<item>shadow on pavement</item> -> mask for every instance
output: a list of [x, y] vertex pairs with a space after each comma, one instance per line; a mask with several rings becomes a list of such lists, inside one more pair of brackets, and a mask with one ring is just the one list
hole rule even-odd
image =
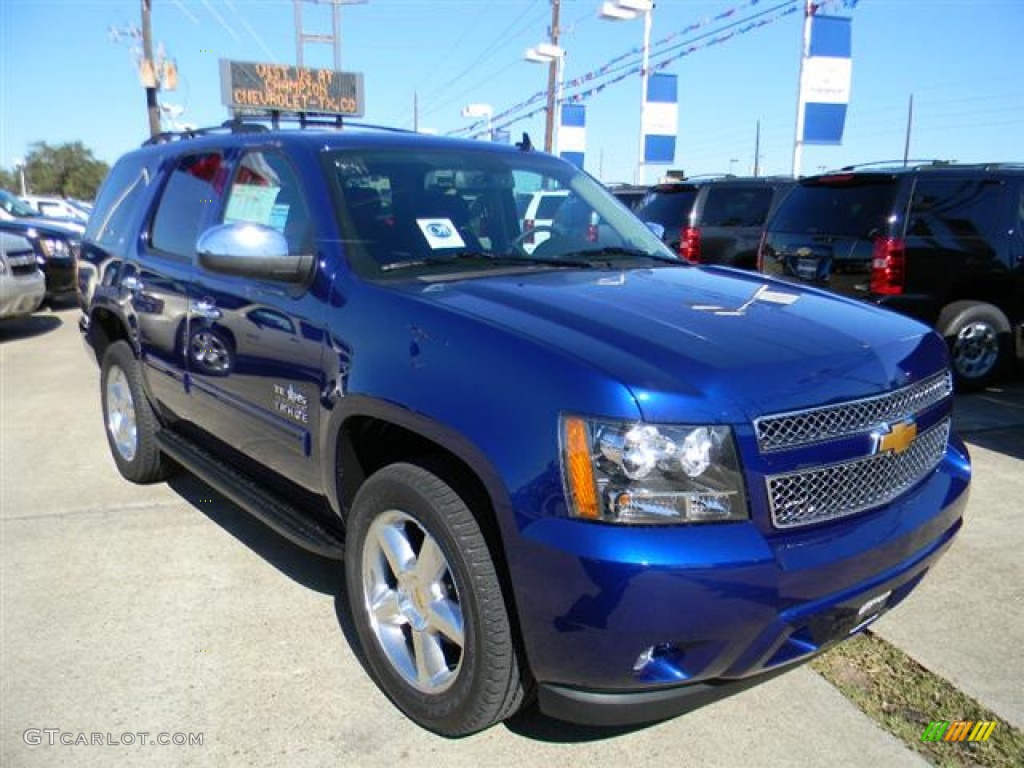
[[541, 713], [536, 702], [533, 702], [503, 724], [508, 730], [517, 735], [537, 741], [553, 743], [578, 743], [602, 741], [615, 738], [625, 734], [645, 729], [657, 723], [620, 727], [597, 727], [580, 725], [550, 718]]
[[954, 404], [954, 422], [956, 430], [966, 442], [1019, 459], [1024, 459], [1024, 375], [1017, 374], [978, 393], [957, 395]]
[[0, 321], [0, 343], [39, 336], [54, 331], [64, 323], [61, 318], [52, 314], [38, 313], [32, 315]]
[[340, 562], [313, 554], [289, 541], [191, 474], [181, 471], [168, 480], [168, 486], [207, 517], [282, 573], [307, 588], [332, 597], [344, 593], [343, 567]]

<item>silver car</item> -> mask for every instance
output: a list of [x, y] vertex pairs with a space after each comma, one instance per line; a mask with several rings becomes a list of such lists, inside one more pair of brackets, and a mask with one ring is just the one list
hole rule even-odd
[[25, 237], [5, 232], [0, 232], [0, 319], [5, 319], [30, 314], [40, 306], [45, 294], [45, 277], [37, 265], [35, 253], [32, 245]]

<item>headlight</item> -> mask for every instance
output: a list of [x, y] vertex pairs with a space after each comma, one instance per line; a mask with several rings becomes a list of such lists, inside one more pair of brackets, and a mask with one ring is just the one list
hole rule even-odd
[[44, 252], [47, 257], [67, 258], [71, 256], [71, 251], [68, 242], [60, 238], [48, 237], [41, 237], [40, 243]]
[[628, 524], [670, 524], [732, 521], [748, 519], [749, 514], [744, 484], [731, 429], [727, 426], [688, 426], [617, 422], [564, 416], [561, 425], [562, 468], [570, 514], [580, 518]]

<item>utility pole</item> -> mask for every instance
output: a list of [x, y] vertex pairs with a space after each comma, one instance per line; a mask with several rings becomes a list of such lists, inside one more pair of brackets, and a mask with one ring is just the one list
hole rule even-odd
[[913, 94], [910, 94], [908, 108], [908, 113], [906, 131], [905, 144], [903, 158], [903, 165], [905, 168], [908, 164], [913, 118]]
[[[553, 58], [549, 63], [547, 95], [547, 109], [545, 131], [545, 141], [544, 148], [546, 153], [551, 153], [553, 149], [553, 140], [555, 121], [556, 91], [560, 58]], [[558, 48], [559, 37], [560, 0], [551, 0], [552, 8], [552, 19], [549, 33], [550, 43], [553, 47]]]
[[760, 120], [758, 120], [756, 124], [755, 145], [754, 152], [753, 175], [754, 177], [758, 177], [760, 172]]
[[143, 73], [150, 73], [153, 77], [145, 82], [146, 101], [150, 133], [152, 138], [161, 132], [161, 124], [157, 96], [157, 86], [156, 67], [154, 62], [151, 23], [151, 0], [141, 0], [142, 24], [143, 59], [141, 69]]

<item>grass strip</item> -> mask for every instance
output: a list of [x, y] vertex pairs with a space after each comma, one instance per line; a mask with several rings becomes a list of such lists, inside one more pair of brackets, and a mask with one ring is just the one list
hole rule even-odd
[[[929, 671], [890, 643], [869, 632], [864, 633], [835, 647], [811, 662], [811, 666], [882, 727], [937, 766], [944, 768], [974, 767], [1018, 768], [1024, 764], [1024, 734], [942, 678]], [[922, 741], [922, 736], [932, 721], [995, 721], [996, 725], [986, 742]]]

